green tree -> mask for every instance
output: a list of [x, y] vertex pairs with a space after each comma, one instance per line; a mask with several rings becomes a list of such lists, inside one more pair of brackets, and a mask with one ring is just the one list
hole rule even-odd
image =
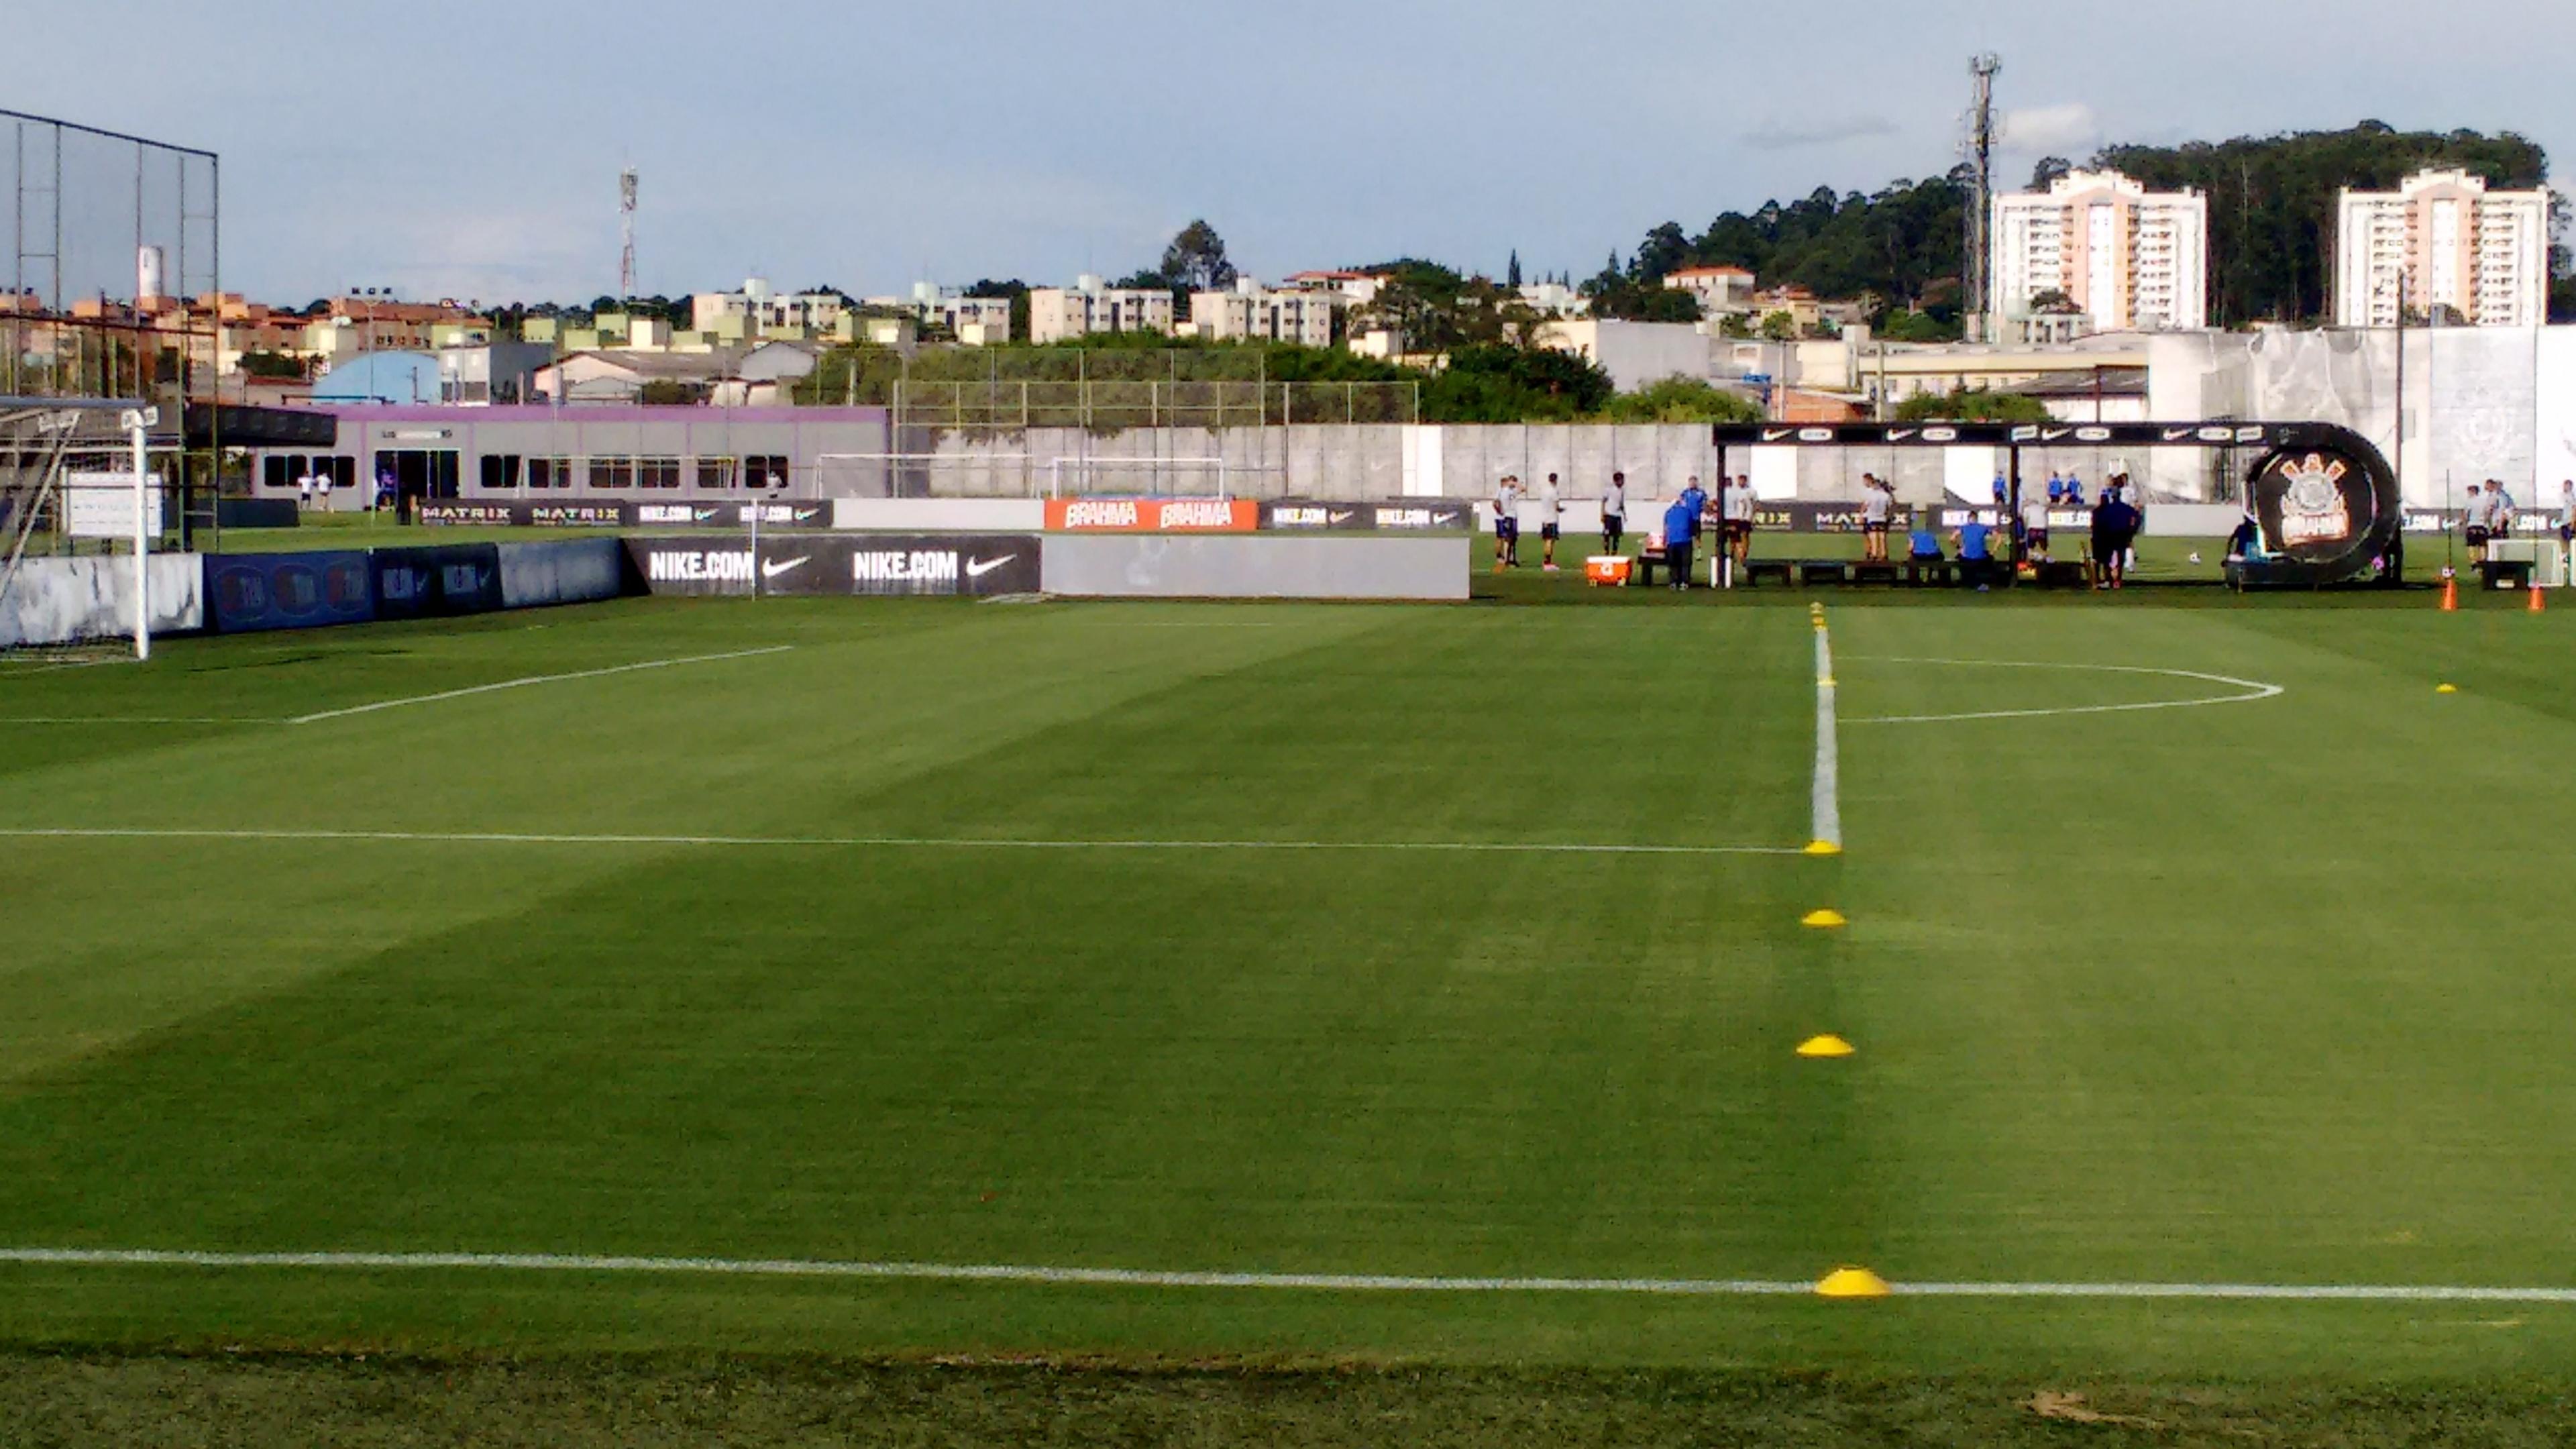
[[1783, 311], [1777, 311], [1764, 316], [1759, 325], [1758, 333], [1761, 338], [1772, 341], [1791, 341], [1797, 338], [1799, 330], [1793, 314]]
[[1960, 389], [1946, 395], [1925, 393], [1906, 398], [1894, 408], [1894, 420], [1902, 422], [1946, 421], [1950, 422], [1973, 421], [2024, 423], [2045, 423], [2052, 419], [2043, 403], [2027, 395], [1981, 389]]
[[1522, 285], [1522, 270], [1516, 248], [1511, 251], [1507, 266], [1506, 285], [1516, 289]]
[[1233, 286], [1238, 271], [1227, 258], [1224, 240], [1205, 219], [1194, 219], [1175, 236], [1162, 257], [1161, 275], [1176, 292], [1222, 290]]
[[1616, 394], [1595, 420], [1626, 424], [1747, 423], [1763, 420], [1763, 407], [1744, 396], [1715, 387], [1705, 381], [1677, 376], [1658, 381], [1633, 393]]
[[241, 355], [239, 365], [241, 372], [249, 377], [278, 380], [300, 379], [306, 376], [306, 364], [301, 360], [285, 354], [268, 351], [247, 351]]

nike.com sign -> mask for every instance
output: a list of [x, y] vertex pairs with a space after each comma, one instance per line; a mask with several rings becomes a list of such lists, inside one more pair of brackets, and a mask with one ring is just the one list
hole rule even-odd
[[986, 595], [1036, 592], [1039, 588], [1039, 545], [1029, 535], [870, 535], [824, 538], [809, 535], [762, 541], [757, 560], [741, 542], [700, 539], [629, 539], [626, 545], [650, 591], [657, 593], [811, 595]]

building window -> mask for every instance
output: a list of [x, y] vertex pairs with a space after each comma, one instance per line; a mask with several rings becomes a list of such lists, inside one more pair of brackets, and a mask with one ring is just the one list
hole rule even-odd
[[744, 484], [749, 489], [786, 488], [789, 481], [789, 466], [787, 457], [778, 455], [751, 456], [744, 460]]
[[515, 491], [519, 485], [522, 459], [516, 455], [483, 455], [480, 460], [480, 480], [482, 488], [488, 491]]
[[638, 484], [645, 488], [676, 488], [680, 485], [681, 461], [678, 457], [644, 457], [636, 460]]
[[730, 490], [734, 485], [739, 461], [730, 457], [702, 457], [696, 460], [696, 485], [700, 490], [717, 491]]
[[575, 485], [569, 459], [556, 458], [531, 458], [526, 460], [527, 485], [531, 488], [568, 488]]
[[635, 460], [630, 457], [598, 457], [589, 460], [589, 485], [595, 489], [625, 489], [633, 486], [635, 479]]

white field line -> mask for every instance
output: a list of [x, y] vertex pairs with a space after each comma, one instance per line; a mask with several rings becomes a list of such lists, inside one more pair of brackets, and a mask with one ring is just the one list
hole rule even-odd
[[1510, 842], [1251, 840], [1063, 839], [875, 836], [820, 837], [225, 828], [130, 828], [0, 827], [0, 839], [127, 839], [407, 843], [480, 845], [1009, 850], [1387, 852], [1673, 856], [1800, 856], [1796, 847]]
[[0, 724], [63, 725], [159, 725], [182, 724], [280, 724], [288, 721], [277, 717], [115, 716], [18, 716], [0, 718]]
[[2166, 676], [2228, 686], [2240, 692], [2225, 695], [2134, 703], [1984, 711], [1946, 714], [1859, 718], [1846, 721], [1853, 724], [1914, 724], [2098, 714], [2188, 708], [2256, 702], [2285, 694], [2284, 686], [2210, 673], [2179, 669], [2097, 664], [1914, 657], [1875, 657], [1865, 662], [1991, 668], [2048, 669]]
[[778, 645], [752, 649], [648, 661], [581, 671], [533, 676], [319, 712], [288, 718], [284, 723], [301, 725], [518, 688], [701, 663], [770, 655], [794, 649], [794, 645]]
[[[1729, 1297], [1789, 1297], [1815, 1294], [1815, 1283], [1787, 1280], [1517, 1276], [1488, 1277], [1089, 1268], [1030, 1265], [469, 1252], [229, 1252], [135, 1249], [0, 1248], [0, 1266], [409, 1271], [443, 1270], [828, 1278], [1091, 1286], [1383, 1293], [1489, 1294], [1498, 1293]], [[2005, 1298], [2543, 1303], [2576, 1305], [2576, 1288], [2442, 1285], [2345, 1285], [2119, 1282], [1894, 1282], [1890, 1291], [1899, 1296]]]
[[1815, 749], [1812, 783], [1812, 841], [1839, 849], [1843, 843], [1838, 791], [1837, 689], [1828, 629], [1819, 615], [1815, 627], [1816, 708]]

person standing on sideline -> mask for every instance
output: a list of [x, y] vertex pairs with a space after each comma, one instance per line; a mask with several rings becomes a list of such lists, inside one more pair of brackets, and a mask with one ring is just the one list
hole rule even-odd
[[[2048, 500], [2032, 497], [2024, 500], [2022, 507], [2022, 530], [2025, 550], [2024, 559], [2040, 563], [2049, 562], [2050, 504]], [[2058, 496], [2062, 498], [2062, 483], [2052, 478], [2051, 487], [2059, 490]]]
[[1601, 528], [1604, 553], [1614, 555], [1620, 552], [1624, 536], [1625, 484], [1623, 472], [1614, 472], [1600, 498]]
[[2486, 501], [2481, 495], [2480, 484], [2467, 485], [2463, 526], [2464, 543], [2471, 565], [2483, 563], [2490, 537], [2489, 514]]
[[2086, 508], [2084, 488], [2079, 477], [2070, 471], [2065, 478], [2065, 505], [2072, 509]]
[[1550, 472], [1539, 491], [1538, 500], [1543, 551], [1542, 572], [1552, 573], [1559, 571], [1555, 556], [1560, 533], [1563, 506], [1558, 475]]
[[2063, 476], [2053, 469], [2046, 483], [2046, 499], [2052, 505], [2062, 503], [2064, 498], [2065, 484]]
[[1664, 517], [1665, 553], [1669, 575], [1669, 587], [1676, 590], [1689, 589], [1694, 545], [1699, 529], [1703, 500], [1694, 496], [1698, 491], [1695, 481], [1667, 510]]
[[298, 475], [297, 481], [299, 509], [303, 511], [310, 511], [313, 505], [314, 475], [308, 471]]
[[1756, 498], [1748, 475], [1738, 475], [1728, 491], [1723, 514], [1723, 540], [1735, 572], [1740, 573], [1747, 567], [1754, 528]]
[[1872, 475], [1864, 475], [1865, 495], [1862, 508], [1863, 520], [1864, 561], [1881, 563], [1888, 562], [1888, 542], [1893, 510], [1892, 486]]
[[2558, 534], [2563, 547], [2576, 542], [2576, 480], [2568, 480], [2562, 483], [2562, 498], [2558, 516]]
[[1517, 567], [1517, 543], [1519, 531], [1519, 514], [1522, 497], [1518, 479], [1513, 475], [1505, 475], [1498, 486], [1495, 504], [1496, 547], [1495, 572]]
[[2143, 521], [2143, 514], [2128, 501], [2124, 487], [2114, 484], [2106, 487], [2100, 509], [2096, 513], [2096, 532], [2106, 533], [2109, 550], [2106, 563], [2109, 577], [2108, 588], [2124, 589], [2126, 575], [2131, 565], [2135, 541]]

